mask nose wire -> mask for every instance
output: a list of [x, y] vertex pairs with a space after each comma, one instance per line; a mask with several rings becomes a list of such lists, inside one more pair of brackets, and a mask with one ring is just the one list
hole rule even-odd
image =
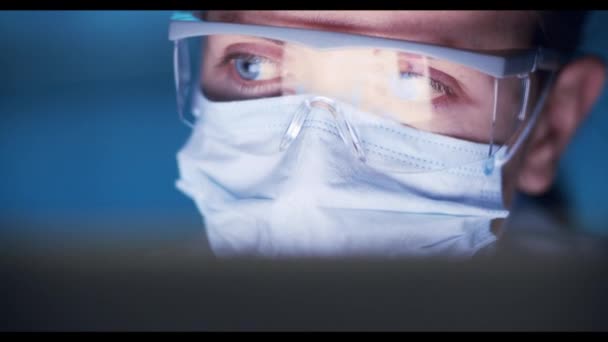
[[280, 143], [279, 150], [282, 152], [286, 151], [300, 133], [307, 117], [314, 107], [322, 108], [331, 113], [337, 124], [339, 134], [342, 140], [346, 145], [351, 147], [354, 155], [362, 162], [366, 161], [365, 154], [358, 134], [356, 130], [351, 124], [335, 101], [329, 98], [321, 96], [316, 96], [306, 100], [297, 108], [287, 129]]

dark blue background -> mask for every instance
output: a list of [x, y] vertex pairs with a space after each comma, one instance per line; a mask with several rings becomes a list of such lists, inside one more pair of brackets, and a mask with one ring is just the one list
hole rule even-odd
[[[11, 226], [40, 237], [99, 235], [149, 239], [190, 234], [202, 229], [202, 221], [192, 202], [174, 188], [177, 172], [175, 154], [188, 136], [190, 130], [177, 119], [172, 70], [172, 46], [167, 38], [169, 11], [13, 12], [0, 12], [0, 158], [0, 221], [5, 233]], [[565, 191], [571, 212], [581, 231], [607, 233], [608, 213], [608, 172], [608, 119], [605, 112], [608, 107], [608, 94], [605, 89], [600, 101], [569, 147], [560, 167], [559, 179]], [[608, 12], [594, 12], [590, 18], [583, 48], [608, 58]]]

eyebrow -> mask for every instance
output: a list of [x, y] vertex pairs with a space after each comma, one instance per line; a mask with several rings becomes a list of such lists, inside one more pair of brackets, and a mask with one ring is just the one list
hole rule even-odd
[[283, 46], [285, 43], [282, 41], [264, 37], [255, 37], [262, 40], [267, 41], [274, 44], [281, 46]]
[[[401, 20], [397, 17], [392, 16], [386, 20], [381, 20], [381, 15], [375, 15], [369, 18], [365, 16], [350, 15], [352, 11], [348, 11], [348, 15], [342, 15], [341, 13], [325, 14], [320, 11], [304, 11], [296, 13], [288, 11], [275, 13], [274, 11], [203, 11], [203, 16], [206, 20], [233, 23], [298, 28], [326, 31], [342, 32], [351, 34], [428, 43], [441, 46], [472, 50], [500, 50], [502, 45], [510, 48], [528, 48], [528, 43], [523, 45], [519, 41], [520, 34], [500, 35], [505, 26], [493, 19], [476, 16], [465, 19], [457, 17], [450, 19], [443, 18], [442, 25], [443, 29], [436, 29], [438, 25], [422, 17], [418, 18], [414, 17], [410, 20]], [[482, 34], [471, 30], [471, 26], [474, 22], [483, 25], [490, 23], [492, 32], [497, 34]], [[517, 25], [522, 29], [510, 30], [519, 32], [526, 28], [526, 25]], [[453, 33], [462, 29], [467, 35]], [[454, 25], [446, 26], [448, 22]], [[519, 23], [524, 19], [515, 21]], [[466, 25], [460, 25], [463, 21]]]
[[[282, 27], [300, 28], [324, 31], [331, 31], [395, 39], [403, 39], [396, 37], [388, 37], [380, 32], [375, 25], [371, 25], [361, 18], [357, 16], [342, 18], [337, 18], [329, 16], [325, 16], [315, 11], [310, 11], [312, 15], [301, 16], [297, 15], [266, 13], [263, 11], [221, 11], [214, 12], [212, 16], [210, 11], [204, 11], [203, 16], [205, 20], [225, 22], [245, 24], [262, 25]], [[447, 46], [454, 45], [451, 38], [445, 37], [436, 37], [436, 44]], [[399, 31], [391, 26], [390, 31], [394, 32]], [[361, 34], [361, 30], [369, 32]], [[273, 43], [278, 43], [281, 41], [276, 41]]]
[[342, 20], [329, 16], [324, 16], [317, 12], [310, 16], [291, 16], [279, 18], [282, 21], [288, 21], [290, 25], [327, 30], [342, 30], [349, 31], [358, 27], [364, 27], [364, 20], [357, 16], [347, 18], [347, 20]]

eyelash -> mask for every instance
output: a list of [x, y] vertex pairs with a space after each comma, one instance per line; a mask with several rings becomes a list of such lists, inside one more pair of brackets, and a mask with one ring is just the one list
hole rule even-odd
[[[231, 75], [231, 80], [237, 83], [238, 91], [248, 95], [267, 94], [263, 96], [276, 96], [280, 95], [280, 82], [277, 83], [278, 78], [260, 81], [248, 81], [241, 78], [236, 74], [236, 70], [234, 66], [235, 60], [240, 58], [248, 60], [255, 60], [277, 64], [279, 64], [272, 59], [262, 56], [249, 53], [235, 52], [227, 55], [220, 61], [219, 66], [230, 68], [229, 72]], [[246, 84], [251, 83], [253, 84]]]
[[[447, 94], [452, 94], [453, 92], [451, 88], [444, 84], [440, 82], [429, 77], [429, 82], [432, 88], [439, 92]], [[409, 71], [405, 71], [400, 74], [405, 75], [417, 77], [426, 77], [426, 76], [413, 72]]]
[[436, 91], [444, 93], [448, 95], [452, 95], [455, 93], [454, 92], [451, 87], [450, 87], [439, 81], [424, 75], [415, 72], [409, 71], [404, 71], [406, 72], [401, 72], [402, 75], [410, 75], [416, 77], [423, 77], [428, 78], [431, 87]]
[[269, 58], [259, 55], [252, 54], [248, 53], [232, 53], [227, 55], [221, 60], [220, 64], [224, 65], [233, 63], [235, 59], [240, 58], [248, 60], [257, 60], [277, 64], [277, 63]]

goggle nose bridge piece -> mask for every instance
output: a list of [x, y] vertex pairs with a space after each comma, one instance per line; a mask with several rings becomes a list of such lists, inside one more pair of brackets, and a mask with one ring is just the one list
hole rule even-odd
[[335, 101], [327, 97], [321, 96], [314, 96], [304, 101], [295, 112], [289, 125], [281, 141], [279, 148], [281, 152], [286, 151], [287, 149], [300, 133], [307, 117], [314, 107], [325, 109], [331, 114], [336, 121], [339, 134], [344, 143], [352, 148], [354, 154], [360, 161], [365, 162], [365, 154], [358, 134], [356, 130], [345, 116], [340, 107]]

